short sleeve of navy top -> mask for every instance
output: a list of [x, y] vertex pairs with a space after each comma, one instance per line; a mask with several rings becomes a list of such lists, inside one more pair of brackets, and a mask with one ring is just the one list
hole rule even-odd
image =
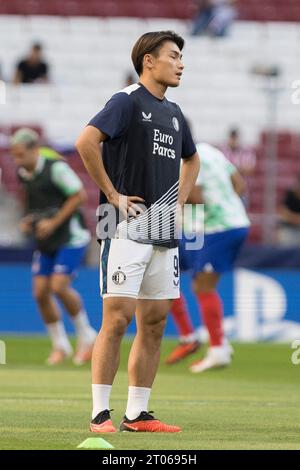
[[132, 101], [126, 93], [120, 92], [112, 96], [105, 106], [88, 124], [97, 128], [107, 135], [109, 139], [115, 139], [123, 136], [127, 131], [129, 127], [132, 115], [133, 107]]
[[[161, 100], [155, 97], [142, 84], [136, 84], [128, 87], [112, 96], [105, 106], [88, 124], [95, 127], [104, 133], [107, 137], [103, 144], [103, 162], [106, 170], [114, 186], [119, 193], [130, 196], [141, 196], [145, 201], [146, 207], [150, 210], [152, 204], [167, 204], [172, 205], [177, 198], [180, 166], [180, 158], [188, 158], [196, 152], [196, 148], [186, 121], [181, 110], [178, 105], [166, 99]], [[105, 195], [101, 194], [100, 203], [108, 202]], [[157, 243], [163, 245], [166, 243]]]

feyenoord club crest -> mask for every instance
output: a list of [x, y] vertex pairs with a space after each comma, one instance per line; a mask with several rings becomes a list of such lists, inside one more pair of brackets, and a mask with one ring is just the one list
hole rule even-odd
[[179, 130], [179, 123], [177, 118], [175, 117], [173, 117], [172, 121], [174, 128], [178, 133]]
[[112, 275], [112, 280], [116, 285], [120, 285], [124, 283], [126, 279], [126, 276], [124, 272], [119, 270]]

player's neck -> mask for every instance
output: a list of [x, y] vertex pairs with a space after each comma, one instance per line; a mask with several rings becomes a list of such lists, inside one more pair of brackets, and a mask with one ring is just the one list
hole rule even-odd
[[161, 100], [164, 99], [165, 94], [167, 89], [167, 86], [157, 82], [152, 79], [151, 77], [141, 76], [139, 81], [152, 95]]

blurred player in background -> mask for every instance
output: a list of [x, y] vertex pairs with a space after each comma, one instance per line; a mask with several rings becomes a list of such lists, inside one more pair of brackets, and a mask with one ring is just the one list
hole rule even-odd
[[86, 195], [80, 180], [70, 167], [55, 154], [47, 152], [46, 158], [40, 155], [39, 136], [34, 130], [24, 128], [19, 130], [11, 138], [11, 151], [18, 169], [18, 176], [25, 190], [25, 205], [26, 215], [22, 220], [20, 225], [23, 233], [33, 236], [37, 249], [34, 253], [32, 266], [33, 282], [33, 293], [46, 326], [52, 343], [52, 351], [46, 362], [50, 365], [57, 365], [72, 355], [72, 348], [66, 333], [57, 304], [54, 299], [55, 295], [62, 303], [73, 322], [76, 330], [78, 342], [73, 362], [79, 365], [91, 359], [92, 349], [96, 334], [95, 330], [91, 327], [81, 299], [78, 293], [71, 288], [71, 282], [84, 256], [90, 237], [79, 208], [86, 199]]
[[[192, 204], [204, 204], [204, 247], [199, 250], [186, 250], [185, 245], [190, 238], [183, 238], [180, 247], [180, 261], [182, 270], [188, 269], [192, 271], [193, 279], [193, 289], [196, 295], [204, 324], [208, 331], [210, 344], [206, 357], [194, 363], [190, 368], [193, 373], [202, 372], [208, 369], [229, 365], [231, 361], [232, 348], [224, 337], [223, 324], [223, 307], [221, 299], [216, 289], [219, 280], [222, 273], [233, 269], [235, 259], [248, 234], [249, 220], [242, 202], [241, 197], [245, 189], [245, 184], [243, 178], [233, 164], [229, 162], [219, 150], [207, 144], [197, 144], [197, 150], [201, 159], [201, 169], [196, 184], [189, 197], [188, 202]], [[183, 294], [172, 302], [172, 314], [180, 335], [180, 343], [166, 360], [166, 364], [174, 364], [198, 349], [199, 342], [190, 319]], [[184, 219], [184, 230], [185, 234], [203, 230], [203, 224], [192, 216], [189, 220]]]
[[[119, 364], [121, 340], [135, 313], [137, 326], [137, 332], [131, 349], [128, 366], [129, 386], [127, 409], [119, 429], [136, 432], [179, 432], [181, 427], [168, 425], [156, 419], [148, 410], [148, 402], [159, 362], [161, 341], [171, 300], [179, 296], [179, 271], [175, 221], [176, 204], [182, 207], [194, 185], [199, 169], [199, 159], [188, 127], [179, 106], [165, 98], [166, 88], [179, 86], [183, 67], [181, 51], [185, 41], [172, 31], [146, 33], [138, 39], [132, 51], [132, 61], [141, 81], [115, 94], [100, 113], [92, 119], [77, 141], [77, 148], [89, 173], [101, 190], [101, 203], [109, 203], [129, 218], [128, 229], [140, 224], [139, 239], [120, 235], [120, 223], [116, 235], [101, 241], [101, 293], [103, 297], [103, 315], [102, 326], [94, 348], [92, 365], [93, 380], [92, 384], [93, 406], [91, 432], [116, 432], [111, 419], [109, 402], [112, 386]], [[144, 209], [142, 214], [138, 203], [144, 203]], [[179, 182], [180, 159], [183, 163]], [[103, 158], [99, 145], [103, 141]]]

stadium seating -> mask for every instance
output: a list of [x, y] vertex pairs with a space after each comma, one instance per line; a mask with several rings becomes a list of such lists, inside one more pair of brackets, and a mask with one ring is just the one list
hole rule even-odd
[[[113, 92], [123, 87], [126, 73], [131, 70], [130, 51], [135, 38], [146, 30], [170, 27], [185, 35], [187, 44], [184, 52], [185, 72], [182, 87], [175, 91], [171, 90], [169, 95], [181, 103], [194, 125], [194, 132], [197, 139], [218, 142], [223, 140], [228, 127], [236, 123], [242, 123], [244, 137], [247, 143], [255, 143], [261, 130], [268, 122], [266, 83], [264, 78], [255, 78], [249, 72], [254, 65], [278, 65], [283, 72], [280, 81], [278, 127], [297, 131], [299, 108], [291, 103], [292, 84], [296, 77], [300, 76], [299, 63], [296, 59], [300, 35], [300, 26], [295, 24], [242, 22], [234, 23], [231, 36], [221, 41], [216, 41], [206, 38], [191, 38], [187, 36], [187, 24], [180, 20], [119, 18], [105, 20], [94, 18], [76, 18], [0, 16], [0, 61], [4, 77], [8, 80], [12, 76], [15, 63], [25, 52], [32, 40], [39, 40], [44, 44], [46, 58], [51, 68], [51, 85], [27, 86], [15, 87], [7, 85], [7, 102], [4, 113], [0, 112], [0, 125], [29, 122], [43, 126], [50, 140], [73, 142], [79, 131], [89, 118], [98, 111]], [[30, 102], [30, 120], [27, 112]], [[226, 108], [226, 114], [219, 111]]]
[[[191, 0], [184, 1], [180, 0], [172, 0], [172, 2], [162, 2], [159, 0], [127, 0], [64, 0], [66, 1], [54, 0], [49, 1], [41, 0], [28, 0], [25, 2], [22, 0], [1, 0], [0, 7], [0, 14], [46, 15], [75, 16], [94, 16], [107, 17], [116, 16], [145, 18], [152, 17], [158, 17], [188, 19], [192, 17], [195, 10], [195, 2]], [[300, 6], [298, 0], [237, 0], [237, 5], [239, 13], [239, 18], [243, 20], [266, 21], [300, 21]]]

